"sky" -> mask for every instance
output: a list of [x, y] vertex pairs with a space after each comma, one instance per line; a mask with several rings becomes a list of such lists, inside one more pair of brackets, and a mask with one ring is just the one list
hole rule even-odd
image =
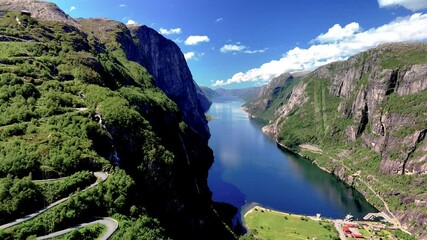
[[387, 42], [417, 41], [427, 41], [427, 0], [49, 0], [55, 3], [70, 16], [87, 18], [104, 17], [120, 21], [126, 24], [144, 24], [154, 29], [177, 44], [184, 54], [194, 79], [199, 85], [214, 88], [240, 88], [263, 85], [273, 78], [285, 72], [311, 71], [320, 66], [333, 61], [344, 60], [353, 55]]

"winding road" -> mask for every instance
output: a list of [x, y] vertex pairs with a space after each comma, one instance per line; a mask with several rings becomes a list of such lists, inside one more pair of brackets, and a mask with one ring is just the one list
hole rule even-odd
[[109, 239], [112, 234], [116, 231], [118, 227], [118, 223], [115, 219], [106, 217], [94, 221], [80, 224], [74, 227], [63, 230], [43, 236], [35, 238], [40, 240], [47, 239], [48, 239], [61, 236], [66, 234], [76, 229], [88, 226], [89, 225], [96, 224], [98, 223], [106, 226], [107, 230], [101, 237], [97, 238], [99, 240], [105, 240]]
[[[70, 197], [76, 195], [74, 194], [68, 197], [64, 198], [63, 198], [38, 211], [34, 213], [28, 215], [9, 223], [1, 225], [0, 229], [6, 229], [14, 226], [34, 218], [41, 214], [42, 213], [54, 207], [63, 202], [67, 201]], [[81, 192], [83, 192], [91, 188], [92, 188], [98, 184], [105, 181], [108, 177], [108, 174], [104, 172], [96, 172], [93, 174], [97, 177], [97, 181], [86, 188]]]

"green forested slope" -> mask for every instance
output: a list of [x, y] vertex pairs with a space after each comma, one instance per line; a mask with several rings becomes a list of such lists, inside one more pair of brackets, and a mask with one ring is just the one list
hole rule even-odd
[[[0, 19], [0, 217], [0, 225], [31, 213], [73, 192], [77, 192], [67, 201], [33, 219], [6, 230], [0, 230], [0, 239], [23, 239], [32, 235], [42, 235], [75, 225], [96, 216], [112, 216], [120, 222], [120, 229], [113, 239], [160, 239], [168, 236], [179, 237], [200, 234], [209, 234], [212, 229], [220, 236], [224, 229], [210, 210], [210, 195], [206, 183], [199, 180], [205, 177], [205, 166], [210, 166], [212, 154], [204, 141], [185, 124], [176, 105], [159, 89], [153, 86], [153, 79], [141, 65], [128, 59], [124, 50], [126, 46], [121, 34], [131, 38], [123, 24], [102, 36], [59, 22], [38, 21], [24, 13], [6, 12]], [[111, 174], [107, 181], [83, 192], [78, 192], [94, 181], [91, 172], [106, 171]], [[204, 219], [205, 232], [191, 232], [201, 226], [190, 226], [190, 222], [199, 218]], [[31, 180], [67, 177], [53, 182], [35, 182]]]

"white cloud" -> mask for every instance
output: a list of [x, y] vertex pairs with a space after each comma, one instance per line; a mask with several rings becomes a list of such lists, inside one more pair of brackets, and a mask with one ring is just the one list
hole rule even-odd
[[120, 4], [119, 7], [126, 7], [126, 5], [124, 4]]
[[181, 43], [184, 41], [180, 38], [177, 38], [173, 40], [173, 41], [177, 43]]
[[425, 0], [378, 0], [378, 3], [380, 7], [384, 7], [401, 6], [410, 10], [414, 11], [418, 10], [425, 9], [427, 8], [427, 1]]
[[264, 53], [268, 48], [256, 50], [252, 50], [248, 49], [248, 47], [242, 44], [240, 43], [242, 42], [236, 42], [236, 44], [225, 44], [220, 50], [220, 52], [224, 53], [233, 52], [233, 54], [236, 54], [237, 52], [241, 52], [249, 54], [262, 53]]
[[223, 18], [220, 18], [216, 19], [216, 22], [220, 22], [224, 19]]
[[247, 47], [243, 45], [240, 45], [240, 42], [236, 43], [238, 44], [225, 44], [220, 50], [220, 52], [224, 53], [231, 52], [238, 52], [243, 50]]
[[250, 54], [263, 53], [269, 49], [267, 48], [263, 48], [265, 49], [251, 50], [245, 50], [244, 53]]
[[202, 42], [209, 42], [210, 40], [208, 36], [190, 36], [185, 40], [185, 44], [188, 45], [196, 45]]
[[192, 58], [194, 58], [195, 54], [194, 52], [188, 52], [184, 54], [185, 59], [188, 60]]
[[314, 40], [321, 43], [338, 41], [354, 36], [354, 34], [361, 31], [361, 29], [358, 23], [354, 22], [352, 22], [343, 28], [338, 24], [336, 24], [328, 30], [328, 32], [320, 35]]
[[71, 6], [69, 11], [71, 12], [72, 11], [76, 10], [76, 7], [75, 6]]
[[[260, 67], [237, 73], [227, 80], [218, 80], [214, 82], [213, 86], [221, 86], [235, 83], [248, 82], [266, 82], [275, 77], [285, 72], [306, 71], [312, 70], [322, 65], [339, 60], [344, 60], [351, 56], [383, 43], [391, 42], [414, 41], [418, 41], [427, 40], [427, 14], [415, 13], [413, 15], [397, 19], [387, 24], [361, 32], [354, 31], [352, 35], [347, 35], [339, 40], [312, 45], [305, 49], [297, 47], [288, 51], [279, 60], [275, 60], [262, 64]], [[321, 34], [316, 39], [325, 35]]]
[[126, 24], [129, 25], [134, 25], [138, 24], [136, 21], [129, 19]]
[[176, 28], [170, 29], [160, 28], [159, 32], [164, 35], [179, 34], [183, 33], [182, 32], [181, 28]]

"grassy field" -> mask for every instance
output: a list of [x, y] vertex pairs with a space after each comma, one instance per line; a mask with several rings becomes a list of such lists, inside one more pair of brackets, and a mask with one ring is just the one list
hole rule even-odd
[[244, 220], [249, 232], [257, 238], [264, 239], [311, 239], [315, 238], [319, 240], [324, 239], [339, 239], [338, 234], [331, 222], [323, 221], [316, 221], [306, 217], [296, 215], [280, 213], [259, 208], [260, 207], [255, 207], [246, 214], [245, 215]]

